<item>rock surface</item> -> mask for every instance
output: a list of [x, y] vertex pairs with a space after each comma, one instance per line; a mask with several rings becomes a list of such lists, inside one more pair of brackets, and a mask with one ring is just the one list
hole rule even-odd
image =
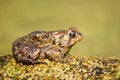
[[118, 59], [114, 57], [95, 57], [91, 56], [87, 57], [71, 56], [68, 56], [68, 57], [64, 59], [64, 63], [54, 62], [56, 61], [49, 61], [48, 59], [40, 60], [47, 63], [48, 64], [41, 64], [27, 65], [23, 65], [17, 64], [12, 56], [8, 55], [6, 56], [1, 56], [0, 59], [0, 80], [11, 80], [9, 79], [20, 80], [54, 80], [86, 80], [90, 79], [88, 80], [120, 80], [120, 59]]

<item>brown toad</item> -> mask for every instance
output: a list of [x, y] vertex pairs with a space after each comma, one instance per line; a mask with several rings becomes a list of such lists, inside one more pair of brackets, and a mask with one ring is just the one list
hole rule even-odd
[[12, 49], [13, 55], [16, 61], [16, 62], [24, 64], [30, 64], [43, 63], [37, 60], [40, 59], [46, 58], [50, 60], [53, 60], [62, 62], [65, 56], [71, 48], [75, 43], [82, 40], [83, 38], [82, 34], [81, 33], [77, 31], [75, 27], [71, 27], [69, 30], [65, 30], [51, 31], [35, 31], [25, 36], [21, 37], [14, 41], [14, 43], [12, 45]]

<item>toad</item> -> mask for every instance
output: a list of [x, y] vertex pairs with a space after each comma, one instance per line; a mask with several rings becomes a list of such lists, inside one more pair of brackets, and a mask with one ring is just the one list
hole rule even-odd
[[13, 58], [14, 57], [16, 61], [16, 62], [24, 64], [38, 64], [43, 62], [38, 61], [38, 59], [42, 59], [46, 58], [50, 60], [61, 62], [63, 61], [63, 59], [67, 56], [65, 55], [70, 53], [68, 53], [70, 49], [71, 49], [73, 45], [79, 41], [80, 41], [84, 38], [83, 37], [81, 33], [77, 31], [75, 27], [71, 27], [71, 28], [68, 29], [70, 30], [66, 30], [50, 31], [35, 31], [28, 34], [15, 40], [12, 45]]

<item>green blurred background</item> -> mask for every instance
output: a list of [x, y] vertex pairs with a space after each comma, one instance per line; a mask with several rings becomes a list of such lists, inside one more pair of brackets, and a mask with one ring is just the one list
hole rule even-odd
[[11, 45], [14, 40], [19, 37], [29, 33], [36, 30], [52, 30], [67, 29], [71, 26], [76, 26], [77, 30], [83, 33], [84, 37], [83, 41], [75, 45], [72, 49], [70, 53], [74, 55], [87, 56], [115, 56], [120, 57], [120, 7], [120, 0], [0, 0], [0, 54], [3, 55], [8, 54], [12, 54], [11, 49]]

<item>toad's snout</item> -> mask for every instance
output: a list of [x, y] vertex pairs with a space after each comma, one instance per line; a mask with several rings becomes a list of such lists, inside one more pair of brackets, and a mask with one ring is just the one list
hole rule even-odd
[[83, 37], [82, 33], [78, 32], [78, 39], [76, 40], [80, 41], [84, 38]]

